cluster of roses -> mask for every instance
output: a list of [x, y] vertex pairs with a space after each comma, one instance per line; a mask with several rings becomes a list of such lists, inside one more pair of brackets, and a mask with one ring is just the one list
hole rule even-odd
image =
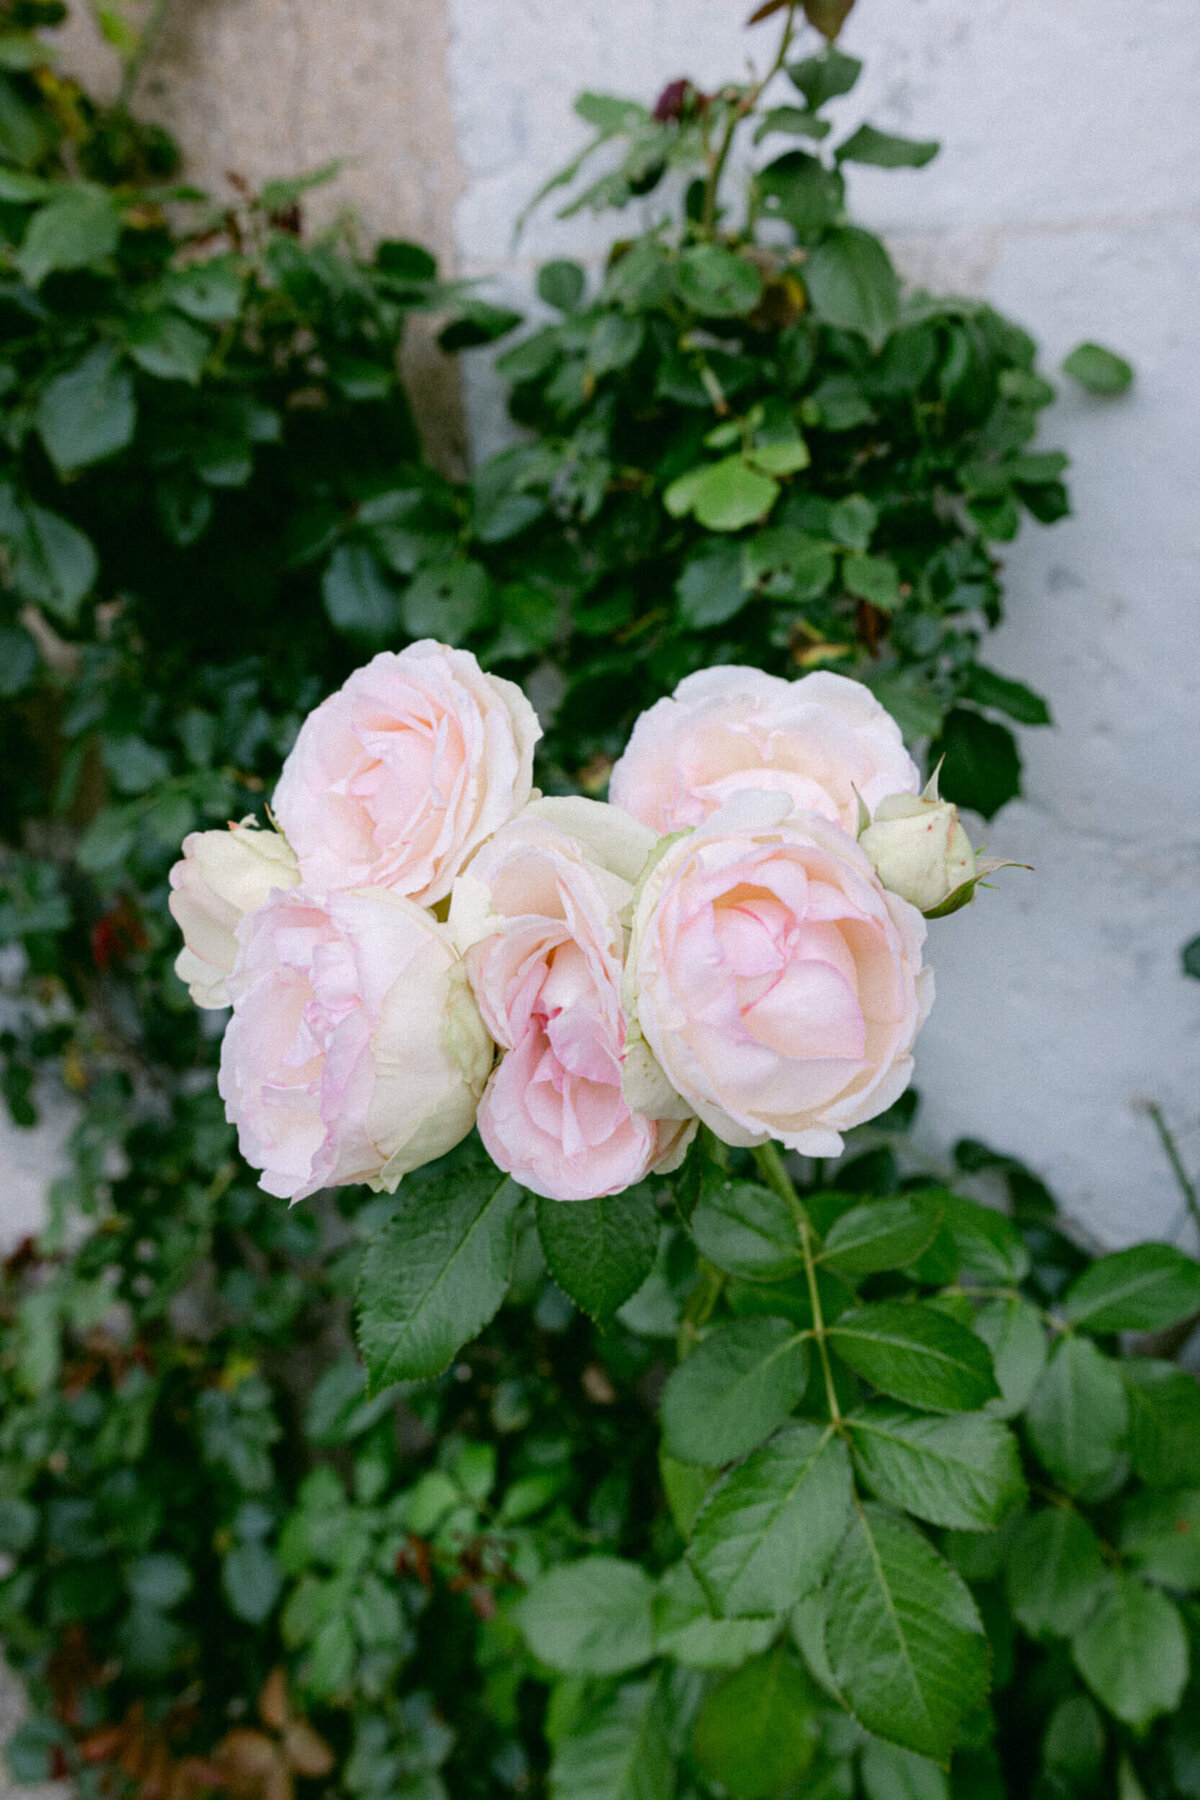
[[531, 783], [538, 720], [519, 687], [483, 672], [471, 654], [426, 641], [377, 656], [306, 719], [274, 795], [272, 830], [245, 823], [190, 836], [172, 873], [171, 907], [186, 942], [176, 967], [201, 1007], [233, 1007], [222, 1045], [219, 1091], [266, 1191], [292, 1200], [347, 1182], [393, 1191], [404, 1174], [450, 1150], [477, 1124], [490, 1157], [532, 1192], [565, 1201], [612, 1194], [680, 1162], [700, 1120], [730, 1145], [779, 1142], [811, 1155], [837, 1154], [843, 1131], [887, 1109], [911, 1079], [913, 1042], [932, 1000], [932, 975], [922, 967], [925, 918], [968, 899], [980, 872], [953, 808], [924, 793], [896, 724], [862, 684], [822, 671], [790, 683], [747, 667], [695, 673], [641, 717], [611, 779], [612, 803], [538, 796]]

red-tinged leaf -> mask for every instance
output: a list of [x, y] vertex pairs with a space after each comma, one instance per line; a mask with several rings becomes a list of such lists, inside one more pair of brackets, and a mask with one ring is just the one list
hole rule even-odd
[[846, 18], [854, 5], [854, 0], [803, 0], [803, 9], [810, 23], [831, 42], [835, 40]]
[[794, 4], [796, 0], [765, 0], [762, 4], [752, 13], [746, 22], [747, 28]]

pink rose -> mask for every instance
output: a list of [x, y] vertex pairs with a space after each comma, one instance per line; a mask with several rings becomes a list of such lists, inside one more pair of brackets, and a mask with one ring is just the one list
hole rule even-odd
[[863, 684], [831, 672], [818, 671], [791, 682], [749, 666], [714, 667], [684, 678], [675, 691], [642, 714], [611, 777], [610, 799], [661, 835], [701, 824], [732, 794], [752, 789], [785, 793], [798, 810], [813, 810], [855, 834], [858, 816], [857, 790], [870, 810], [888, 794], [919, 791], [918, 770], [905, 749], [898, 725]]
[[183, 858], [171, 868], [169, 908], [184, 936], [184, 947], [175, 962], [176, 973], [189, 988], [194, 1003], [203, 1008], [220, 1009], [230, 1005], [226, 982], [236, 963], [238, 947], [235, 931], [242, 917], [265, 904], [273, 890], [287, 890], [299, 881], [295, 855], [280, 832], [258, 828], [250, 818], [221, 830], [191, 833], [183, 842]]
[[326, 1186], [358, 1183], [393, 1192], [403, 1174], [447, 1152], [471, 1130], [493, 1054], [450, 935], [425, 909], [382, 888], [317, 896], [298, 888], [277, 896], [238, 927], [240, 958], [228, 985], [234, 1011], [224, 1036], [218, 1087], [246, 1160], [263, 1171], [260, 1185], [269, 1193], [297, 1201]]
[[427, 906], [449, 894], [454, 877], [473, 852], [530, 798], [534, 745], [542, 733], [532, 708], [516, 685], [484, 673], [473, 655], [423, 639], [399, 653], [381, 652], [308, 716], [286, 761], [274, 799], [275, 814], [297, 854], [303, 884], [319, 891], [375, 886], [390, 888]]
[[665, 1117], [631, 1113], [620, 1088], [626, 1026], [620, 998], [625, 943], [621, 915], [633, 898], [633, 884], [654, 846], [654, 836], [616, 809], [582, 799], [538, 801], [494, 836], [455, 884], [449, 923], [464, 951], [472, 986], [488, 1029], [505, 1052], [480, 1103], [479, 1134], [493, 1160], [531, 1191], [555, 1200], [581, 1200], [619, 1192], [657, 1169], [678, 1166], [695, 1127], [689, 1110], [672, 1097]]
[[842, 1149], [841, 1132], [882, 1112], [900, 1096], [912, 1076], [912, 1044], [933, 1000], [932, 975], [920, 965], [926, 925], [914, 907], [883, 890], [864, 854], [849, 835], [817, 814], [792, 812], [785, 797], [749, 792], [731, 800], [693, 833], [669, 845], [645, 882], [637, 905], [626, 977], [626, 1009], [633, 1019], [625, 1085], [631, 1105], [653, 1105], [656, 1088], [668, 1084], [724, 1142], [748, 1147], [772, 1137], [811, 1156], [837, 1155]]

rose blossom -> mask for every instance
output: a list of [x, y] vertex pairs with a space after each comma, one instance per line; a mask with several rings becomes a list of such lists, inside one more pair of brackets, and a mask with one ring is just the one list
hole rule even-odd
[[542, 733], [531, 705], [516, 685], [483, 672], [472, 654], [422, 639], [398, 653], [381, 652], [308, 716], [286, 761], [274, 800], [275, 813], [295, 850], [304, 885], [323, 891], [370, 886], [387, 887], [428, 906], [448, 896], [454, 876], [474, 851], [531, 797], [533, 747]]
[[183, 858], [171, 869], [169, 907], [184, 936], [184, 948], [175, 961], [175, 972], [189, 988], [194, 1003], [203, 1008], [220, 1009], [231, 1004], [225, 981], [235, 966], [238, 947], [235, 930], [242, 917], [265, 904], [273, 890], [287, 890], [299, 881], [296, 858], [285, 838], [276, 831], [259, 829], [250, 817], [223, 830], [192, 833], [183, 841]]
[[871, 823], [859, 834], [859, 842], [884, 886], [927, 914], [945, 906], [947, 901], [975, 879], [979, 872], [977, 858], [954, 805], [939, 798], [936, 774], [922, 795], [899, 794], [887, 797], [876, 807]]
[[747, 1147], [772, 1138], [812, 1156], [838, 1155], [842, 1131], [883, 1111], [902, 1094], [912, 1075], [912, 1044], [932, 1001], [932, 975], [920, 967], [926, 925], [917, 910], [884, 890], [854, 839], [816, 813], [793, 813], [785, 796], [746, 792], [731, 800], [692, 834], [669, 844], [645, 882], [637, 904], [626, 976], [626, 1008], [645, 1043], [631, 1045], [625, 1089], [632, 1105], [651, 1105], [656, 1085], [670, 1084], [723, 1141]]
[[732, 794], [750, 789], [786, 793], [796, 808], [814, 811], [855, 833], [859, 794], [870, 809], [887, 795], [919, 789], [918, 770], [904, 747], [899, 727], [863, 683], [823, 670], [791, 682], [751, 667], [722, 665], [695, 673], [641, 715], [611, 776], [610, 799], [661, 835], [701, 824]]
[[690, 1110], [671, 1097], [665, 1116], [631, 1113], [620, 1087], [626, 1026], [620, 998], [624, 949], [622, 914], [633, 898], [633, 883], [654, 847], [654, 835], [614, 808], [582, 799], [540, 800], [495, 835], [455, 884], [450, 916], [486, 1026], [506, 1053], [492, 1076], [479, 1108], [479, 1132], [492, 1159], [533, 1192], [555, 1200], [579, 1200], [620, 1192], [654, 1170], [677, 1166], [695, 1129]]
[[493, 1053], [449, 933], [426, 910], [392, 891], [375, 889], [317, 895], [295, 888], [277, 896], [239, 925], [239, 962], [228, 984], [233, 1006], [222, 1049], [218, 1087], [246, 1160], [263, 1171], [260, 1185], [269, 1193], [297, 1201], [325, 1186], [363, 1182], [393, 1192], [403, 1174], [447, 1152], [470, 1131]]

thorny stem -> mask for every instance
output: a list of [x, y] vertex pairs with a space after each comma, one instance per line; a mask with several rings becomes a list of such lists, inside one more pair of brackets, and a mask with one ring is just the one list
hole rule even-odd
[[796, 10], [799, 0], [793, 0], [788, 9], [780, 42], [776, 55], [764, 76], [750, 87], [732, 108], [718, 147], [710, 156], [709, 172], [705, 187], [701, 219], [702, 229], [709, 235], [715, 229], [719, 186], [738, 127], [754, 109], [763, 92], [784, 65], [794, 35]]
[[827, 1345], [814, 1256], [812, 1228], [777, 1145], [772, 1141], [752, 1151], [756, 1164], [767, 1185], [785, 1201], [795, 1222], [804, 1261], [809, 1298], [813, 1313], [813, 1333], [821, 1362], [831, 1421], [835, 1430], [842, 1431], [844, 1422], [837, 1397]]
[[125, 64], [116, 104], [121, 111], [127, 111], [141, 75], [162, 27], [171, 0], [152, 0], [151, 8], [139, 34], [137, 46]]
[[1176, 1140], [1168, 1125], [1158, 1104], [1151, 1101], [1146, 1109], [1155, 1127], [1183, 1197], [1189, 1215], [1196, 1230], [1200, 1233], [1200, 1194], [1189, 1176], [1180, 1156]]

